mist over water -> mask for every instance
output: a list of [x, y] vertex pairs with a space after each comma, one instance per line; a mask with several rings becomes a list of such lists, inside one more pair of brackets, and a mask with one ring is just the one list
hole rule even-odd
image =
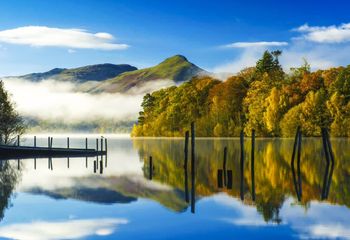
[[78, 92], [79, 85], [71, 82], [64, 82], [51, 79], [43, 80], [39, 82], [34, 82], [17, 78], [8, 78], [3, 79], [5, 87], [11, 95], [11, 99], [16, 105], [17, 110], [23, 117], [29, 117], [41, 120], [45, 120], [68, 123], [75, 123], [99, 120], [126, 121], [135, 121], [141, 108], [142, 99], [145, 93], [149, 92], [173, 85], [173, 81], [167, 80], [160, 80], [149, 82], [137, 88], [134, 88], [126, 94], [116, 93], [100, 93], [94, 94], [86, 92]]

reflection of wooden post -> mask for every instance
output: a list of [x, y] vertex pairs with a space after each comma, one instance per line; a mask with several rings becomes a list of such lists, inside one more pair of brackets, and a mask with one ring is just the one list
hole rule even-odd
[[36, 169], [36, 158], [34, 158], [34, 169]]
[[302, 196], [302, 185], [301, 180], [302, 182], [301, 175], [300, 163], [301, 153], [301, 148], [302, 134], [300, 129], [299, 133], [298, 144], [297, 162], [297, 168], [298, 178], [299, 190], [299, 194], [301, 198]]
[[255, 155], [255, 131], [253, 128], [252, 133], [252, 140], [251, 138], [252, 143], [251, 150], [251, 172], [252, 188], [252, 200], [255, 201], [255, 171], [254, 167]]
[[96, 173], [96, 167], [97, 163], [96, 165], [96, 160], [94, 160], [94, 173]]
[[223, 173], [224, 180], [223, 182], [225, 187], [227, 183], [227, 175], [226, 170], [227, 154], [227, 148], [225, 145], [224, 149], [224, 153], [223, 168]]
[[149, 179], [152, 180], [153, 176], [153, 163], [152, 156], [150, 156], [149, 159]]
[[243, 184], [244, 178], [243, 180], [244, 176], [243, 172], [244, 170], [244, 134], [243, 130], [241, 130], [240, 137], [240, 148], [241, 146], [240, 153], [240, 194], [241, 200], [244, 200], [244, 182]]
[[103, 172], [103, 157], [101, 157], [100, 164], [100, 174], [104, 173]]
[[191, 180], [192, 184], [191, 195], [192, 195], [191, 200], [191, 212], [194, 213], [195, 213], [195, 125], [193, 121], [191, 124]]

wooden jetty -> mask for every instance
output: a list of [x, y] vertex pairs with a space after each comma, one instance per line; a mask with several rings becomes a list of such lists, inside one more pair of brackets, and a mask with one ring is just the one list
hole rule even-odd
[[52, 147], [52, 138], [48, 137], [48, 147], [38, 147], [36, 144], [36, 137], [34, 137], [34, 146], [20, 146], [19, 141], [19, 137], [16, 145], [0, 145], [0, 160], [21, 159], [44, 158], [63, 158], [70, 157], [74, 158], [75, 157], [87, 157], [100, 156], [107, 155], [107, 141], [105, 142], [106, 146], [104, 151], [102, 145], [102, 140], [101, 143], [101, 148], [92, 149], [88, 148], [87, 143], [87, 138], [86, 140], [86, 144], [85, 148], [69, 148], [69, 138], [67, 138], [67, 147], [65, 148]]

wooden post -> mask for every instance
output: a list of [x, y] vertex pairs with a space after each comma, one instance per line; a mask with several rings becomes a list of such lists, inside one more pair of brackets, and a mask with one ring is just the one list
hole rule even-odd
[[103, 152], [103, 140], [102, 136], [100, 140], [101, 152]]
[[107, 138], [105, 138], [105, 149], [107, 155]]
[[71, 167], [70, 166], [70, 159], [71, 158], [67, 157], [67, 168]]
[[241, 200], [244, 200], [244, 134], [243, 130], [241, 130], [240, 137], [240, 148], [241, 146], [240, 153], [240, 194]]
[[184, 181], [185, 187], [185, 200], [188, 204], [189, 203], [189, 199], [188, 182], [188, 151], [189, 135], [189, 131], [186, 131], [185, 134], [185, 138], [184, 155], [184, 173], [185, 177]]
[[227, 148], [225, 145], [224, 149], [224, 153], [223, 166], [223, 183], [225, 187], [227, 184], [227, 174], [226, 170], [227, 156]]
[[96, 160], [94, 160], [94, 173], [96, 173], [96, 170], [97, 166], [96, 168], [97, 163], [96, 165]]
[[252, 188], [252, 200], [255, 201], [255, 171], [254, 167], [255, 155], [255, 131], [253, 128], [252, 133], [252, 140], [251, 138], [252, 143], [251, 148], [251, 172]]
[[34, 169], [36, 169], [36, 158], [34, 158]]
[[48, 137], [48, 148], [51, 149], [50, 142], [50, 137]]
[[70, 139], [71, 138], [67, 137], [67, 149], [71, 148], [70, 147]]
[[[87, 151], [88, 148], [88, 138], [86, 138], [85, 141], [85, 147]], [[86, 161], [85, 162], [86, 168], [88, 168], [88, 157], [86, 157]]]
[[20, 146], [20, 136], [18, 134], [17, 139], [17, 146]]
[[34, 147], [36, 147], [36, 136], [34, 136]]
[[195, 213], [195, 124], [193, 121], [191, 124], [191, 180], [192, 184], [191, 195], [192, 195], [191, 200], [191, 212], [194, 213]]
[[50, 145], [52, 149], [53, 143], [53, 137], [51, 137], [50, 140]]
[[98, 151], [99, 150], [98, 139], [96, 139], [96, 151]]

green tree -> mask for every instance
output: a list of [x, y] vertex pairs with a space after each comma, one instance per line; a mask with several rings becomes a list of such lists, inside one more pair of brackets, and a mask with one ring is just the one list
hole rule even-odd
[[11, 101], [8, 93], [4, 88], [3, 82], [1, 80], [0, 83], [0, 143], [3, 144], [7, 144], [14, 140], [16, 136], [16, 135], [20, 135], [23, 134], [25, 128], [22, 119], [19, 115], [14, 108], [14, 104]]

